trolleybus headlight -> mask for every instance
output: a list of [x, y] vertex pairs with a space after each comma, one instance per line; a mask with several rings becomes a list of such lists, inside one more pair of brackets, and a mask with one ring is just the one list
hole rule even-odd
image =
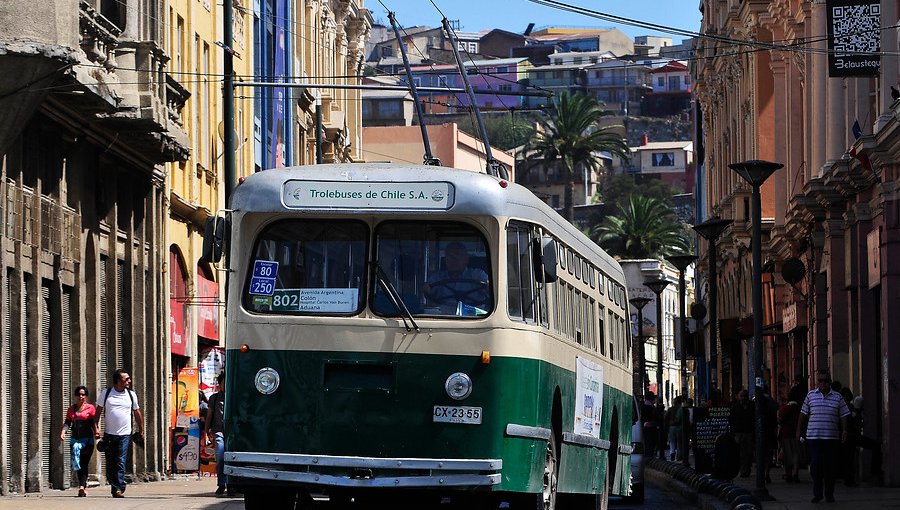
[[270, 394], [276, 391], [280, 383], [280, 377], [276, 370], [266, 366], [258, 371], [255, 377], [255, 385], [257, 390], [264, 395]]
[[467, 374], [461, 372], [457, 372], [450, 375], [445, 382], [445, 388], [448, 395], [455, 400], [462, 400], [468, 397], [472, 392], [473, 387], [471, 379]]

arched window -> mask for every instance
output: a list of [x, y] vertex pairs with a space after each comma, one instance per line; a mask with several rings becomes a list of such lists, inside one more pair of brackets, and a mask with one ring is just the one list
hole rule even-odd
[[182, 256], [177, 246], [173, 245], [170, 249], [169, 271], [170, 279], [170, 311], [169, 324], [171, 353], [184, 356], [191, 356], [190, 314], [188, 288], [188, 276]]

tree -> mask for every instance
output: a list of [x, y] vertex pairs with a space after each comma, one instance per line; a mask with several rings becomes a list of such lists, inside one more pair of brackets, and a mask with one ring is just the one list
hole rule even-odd
[[[492, 147], [507, 151], [523, 145], [529, 141], [535, 131], [530, 116], [501, 115], [503, 116], [487, 116], [483, 118], [489, 141]], [[477, 138], [482, 136], [475, 120], [470, 117], [459, 121], [459, 129]]]
[[672, 196], [681, 193], [668, 183], [656, 178], [641, 178], [637, 176], [622, 174], [608, 176], [603, 180], [597, 193], [594, 198], [595, 202], [601, 202], [614, 209], [622, 205], [626, 205], [632, 195], [641, 195], [658, 199], [668, 206], [673, 206]]
[[554, 111], [549, 118], [540, 120], [540, 126], [526, 147], [526, 153], [531, 161], [541, 160], [547, 162], [560, 159], [567, 183], [564, 195], [564, 218], [571, 223], [574, 215], [573, 202], [576, 170], [595, 171], [601, 166], [597, 153], [605, 151], [626, 160], [630, 157], [630, 152], [626, 141], [617, 131], [618, 126], [600, 126], [600, 120], [604, 117], [609, 116], [613, 113], [603, 109], [603, 104], [592, 97], [579, 93], [572, 95], [563, 92], [554, 102]]
[[689, 253], [693, 250], [691, 241], [684, 226], [677, 221], [671, 208], [659, 199], [640, 195], [631, 195], [627, 202], [618, 206], [619, 214], [607, 216], [591, 231], [591, 237], [612, 256], [625, 259], [659, 258], [678, 253]]

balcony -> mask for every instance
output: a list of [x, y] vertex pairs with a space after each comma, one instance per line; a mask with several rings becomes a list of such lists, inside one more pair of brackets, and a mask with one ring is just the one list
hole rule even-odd
[[81, 217], [75, 210], [60, 204], [56, 199], [42, 195], [37, 202], [33, 190], [19, 186], [11, 182], [0, 183], [0, 216], [6, 224], [2, 232], [5, 237], [40, 249], [45, 252], [60, 256], [64, 259], [76, 262], [80, 262], [80, 237]]

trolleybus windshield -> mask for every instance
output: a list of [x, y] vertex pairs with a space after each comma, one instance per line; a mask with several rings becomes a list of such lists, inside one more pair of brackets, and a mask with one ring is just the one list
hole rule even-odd
[[250, 261], [243, 299], [246, 309], [255, 312], [281, 314], [349, 315], [360, 313], [364, 305], [369, 230], [366, 224], [358, 221], [342, 220], [302, 219], [275, 222], [264, 229], [257, 239]]
[[[473, 227], [462, 223], [447, 222], [390, 221], [379, 225], [375, 232], [376, 260], [385, 271], [389, 280], [412, 315], [451, 317], [484, 317], [494, 309], [490, 258], [487, 245], [482, 234]], [[380, 286], [373, 286], [372, 311], [384, 316], [399, 316], [400, 312]]]

